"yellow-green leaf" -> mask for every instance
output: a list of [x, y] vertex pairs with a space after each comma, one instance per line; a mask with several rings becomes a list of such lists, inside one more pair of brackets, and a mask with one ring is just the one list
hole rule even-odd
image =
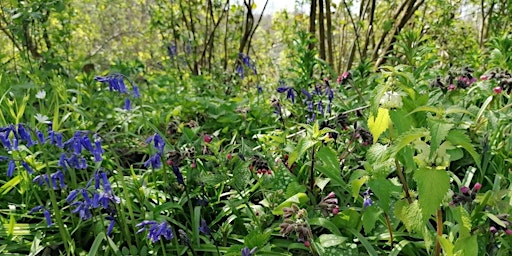
[[388, 109], [380, 108], [379, 107], [376, 119], [372, 114], [368, 120], [368, 125], [369, 129], [373, 136], [373, 143], [376, 143], [380, 135], [387, 130], [390, 124], [390, 120], [389, 111]]

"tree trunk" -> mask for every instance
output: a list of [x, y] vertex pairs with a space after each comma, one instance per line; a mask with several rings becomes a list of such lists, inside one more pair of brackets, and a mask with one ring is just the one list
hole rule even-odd
[[331, 11], [331, 0], [325, 0], [326, 19], [327, 25], [327, 56], [329, 65], [333, 68], [334, 68], [333, 45], [333, 36], [332, 38], [333, 32], [332, 28]]
[[326, 56], [325, 39], [325, 31], [324, 12], [324, 0], [319, 0], [319, 47], [319, 51], [320, 57], [322, 60], [326, 60]]
[[[309, 33], [311, 38], [315, 38], [316, 36], [315, 22], [316, 18], [316, 0], [312, 0], [311, 3], [310, 7], [309, 24]], [[313, 50], [315, 46], [314, 43], [315, 42], [310, 42], [308, 49]]]

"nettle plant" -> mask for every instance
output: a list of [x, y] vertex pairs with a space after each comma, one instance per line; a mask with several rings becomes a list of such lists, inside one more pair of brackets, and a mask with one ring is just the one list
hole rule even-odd
[[[488, 106], [471, 105], [478, 99], [453, 105], [444, 103], [451, 101], [450, 97], [463, 98], [467, 91], [454, 95], [449, 90], [444, 92], [445, 98], [430, 99], [430, 95], [436, 95], [439, 89], [419, 91], [425, 82], [409, 73], [407, 67], [386, 67], [382, 74], [382, 83], [373, 90], [372, 113], [368, 120], [368, 127], [374, 138], [374, 143], [367, 152], [364, 173], [351, 181], [352, 188], [357, 190], [365, 183], [370, 187], [378, 203], [370, 207], [378, 207], [372, 211], [383, 213], [387, 225], [389, 242], [391, 246], [398, 242], [408, 243], [403, 236], [403, 231], [417, 235], [425, 241], [422, 246], [428, 251], [434, 249], [434, 254], [439, 255], [441, 250], [448, 255], [479, 255], [490, 250], [509, 250], [501, 247], [503, 241], [502, 234], [510, 234], [508, 215], [510, 207], [501, 205], [497, 202], [507, 197], [499, 190], [500, 182], [495, 181], [492, 185], [483, 185], [474, 181], [479, 176], [474, 174], [483, 172], [483, 161], [489, 166], [489, 159], [482, 159], [480, 144], [481, 134], [492, 132], [476, 126]], [[366, 218], [362, 217], [365, 232], [373, 228], [378, 218]], [[479, 182], [490, 183], [503, 177], [501, 172], [494, 177], [489, 174]], [[388, 215], [396, 222], [389, 224]], [[465, 85], [467, 79], [457, 78]], [[471, 182], [473, 187], [469, 189]]]

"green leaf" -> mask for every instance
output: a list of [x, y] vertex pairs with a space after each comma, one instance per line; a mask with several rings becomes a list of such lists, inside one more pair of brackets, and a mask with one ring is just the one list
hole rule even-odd
[[384, 211], [385, 212], [389, 212], [390, 206], [391, 208], [391, 195], [395, 193], [399, 193], [401, 189], [400, 187], [393, 184], [390, 180], [383, 178], [376, 178], [378, 179], [374, 179], [370, 180], [369, 184], [368, 184], [373, 192], [378, 198], [377, 203]]
[[368, 120], [368, 126], [369, 130], [373, 136], [373, 143], [376, 143], [380, 135], [384, 132], [389, 128], [390, 122], [389, 110], [384, 108], [379, 108], [378, 110], [377, 117], [375, 117], [371, 115]]
[[429, 217], [436, 212], [439, 208], [442, 201], [448, 192], [450, 184], [450, 178], [448, 174], [445, 170], [435, 170], [426, 168], [422, 168], [414, 172], [414, 179], [417, 183], [418, 190], [419, 202], [424, 221], [428, 220]]
[[390, 118], [392, 122], [393, 126], [395, 130], [398, 134], [401, 134], [409, 130], [413, 127], [412, 123], [411, 116], [407, 115], [406, 111], [402, 109], [396, 109], [398, 110], [393, 110], [389, 112]]
[[423, 128], [416, 128], [418, 129], [413, 129], [407, 132], [402, 134], [396, 139], [394, 144], [390, 147], [389, 151], [388, 151], [391, 156], [395, 156], [400, 150], [409, 145], [416, 140], [429, 135], [429, 131], [427, 129]]
[[372, 206], [370, 206], [363, 210], [362, 218], [362, 222], [364, 229], [365, 234], [370, 234], [370, 232], [374, 229], [376, 221], [377, 221], [382, 212], [378, 207]]
[[432, 158], [436, 152], [437, 149], [441, 143], [446, 137], [447, 136], [449, 131], [453, 128], [454, 125], [449, 123], [444, 122], [438, 119], [431, 119], [429, 120], [430, 130], [431, 139], [430, 142], [430, 151], [429, 158], [432, 159]]
[[473, 158], [478, 167], [480, 168], [480, 162], [481, 164], [480, 156], [476, 151], [472, 144], [470, 140], [465, 133], [459, 130], [451, 130], [447, 136], [447, 140], [451, 142], [454, 146], [460, 146], [466, 150]]
[[422, 213], [419, 207], [418, 201], [414, 201], [410, 204], [405, 200], [400, 200], [402, 201], [397, 201], [394, 208], [395, 216], [405, 224], [406, 229], [410, 232], [414, 231], [418, 232], [422, 232], [423, 222]]
[[453, 256], [453, 252], [454, 246], [448, 239], [442, 236], [439, 236], [437, 237], [440, 243], [444, 253], [447, 256]]
[[451, 207], [451, 210], [454, 217], [459, 227], [459, 238], [462, 237], [469, 237], [472, 226], [471, 223], [471, 219], [468, 213], [462, 206], [457, 206], [459, 207]]
[[98, 250], [101, 245], [102, 242], [105, 238], [105, 234], [104, 232], [100, 232], [96, 237], [94, 241], [88, 254], [86, 255], [91, 256], [97, 255]]
[[319, 236], [319, 241], [322, 246], [324, 248], [336, 246], [342, 244], [349, 238], [341, 236], [332, 234], [323, 234]]
[[293, 204], [301, 205], [306, 203], [309, 199], [307, 195], [304, 193], [298, 193], [293, 196], [287, 199], [273, 210], [272, 213], [275, 215], [282, 215], [283, 213], [282, 209], [285, 207], [289, 207]]
[[298, 159], [310, 148], [316, 144], [316, 142], [305, 138], [302, 138], [298, 143], [295, 148], [289, 155], [288, 162], [288, 166], [292, 166], [295, 162]]
[[253, 229], [246, 237], [245, 235], [244, 243], [247, 247], [252, 248], [256, 247], [261, 248], [267, 243], [271, 235], [271, 232], [262, 232], [258, 229]]
[[365, 175], [365, 176], [355, 179], [351, 181], [352, 196], [354, 197], [354, 202], [358, 197], [359, 199], [359, 195], [360, 189], [365, 182], [369, 179], [369, 176]]
[[471, 236], [467, 237], [463, 237], [463, 238], [459, 237], [455, 243], [454, 250], [455, 253], [462, 253], [459, 255], [470, 256], [478, 256], [478, 243], [476, 234]]
[[349, 192], [348, 186], [345, 182], [341, 177], [340, 172], [341, 172], [340, 167], [339, 161], [335, 151], [328, 147], [322, 147], [316, 154], [317, 159], [323, 164], [316, 165], [317, 170], [319, 170], [322, 174], [331, 179], [331, 185], [337, 186], [341, 186], [345, 191]]
[[341, 236], [341, 233], [338, 227], [331, 221], [325, 218], [321, 217], [317, 218], [313, 218], [309, 219], [308, 223], [312, 226], [320, 226], [329, 230], [333, 234]]

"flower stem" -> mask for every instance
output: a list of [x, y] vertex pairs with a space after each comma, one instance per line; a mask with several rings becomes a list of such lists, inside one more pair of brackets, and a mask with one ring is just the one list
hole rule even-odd
[[440, 255], [441, 247], [439, 239], [439, 237], [441, 237], [443, 233], [443, 223], [442, 214], [442, 210], [440, 207], [437, 211], [437, 237], [435, 251], [434, 255], [436, 256]]

